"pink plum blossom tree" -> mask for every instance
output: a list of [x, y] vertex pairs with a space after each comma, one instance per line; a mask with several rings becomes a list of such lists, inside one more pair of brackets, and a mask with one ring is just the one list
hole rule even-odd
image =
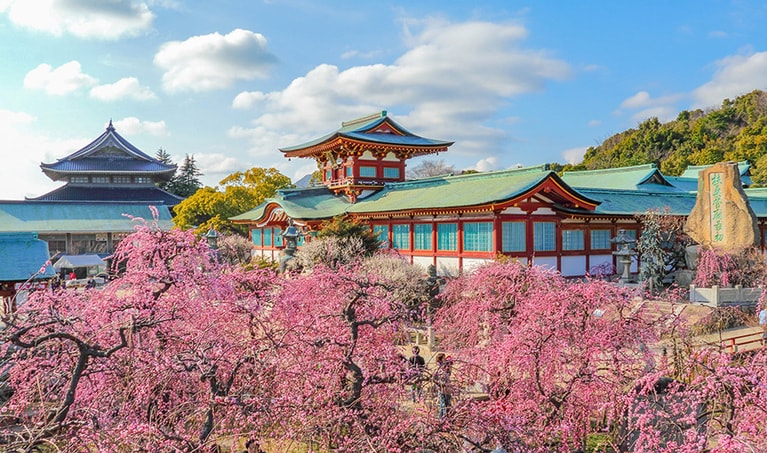
[[454, 407], [452, 418], [457, 423], [470, 419], [474, 425], [454, 426], [476, 445], [487, 446], [499, 442], [509, 451], [569, 451], [581, 448], [594, 420], [617, 420], [621, 412], [622, 397], [635, 381], [654, 367], [653, 354], [649, 347], [656, 339], [651, 323], [639, 316], [630, 291], [603, 281], [569, 281], [545, 268], [510, 262], [487, 265], [449, 283], [443, 295], [443, 308], [437, 312], [435, 325], [442, 336], [442, 347], [453, 352], [459, 362], [460, 386], [475, 382], [487, 389], [487, 401], [474, 400]]

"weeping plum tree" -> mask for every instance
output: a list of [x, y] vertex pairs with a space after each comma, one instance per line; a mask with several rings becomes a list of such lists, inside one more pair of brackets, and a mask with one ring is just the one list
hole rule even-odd
[[[253, 437], [279, 440], [325, 451], [490, 451], [498, 444], [517, 452], [567, 451], [580, 447], [593, 419], [615, 421], [637, 406], [636, 394], [626, 393], [650, 373], [671, 373], [656, 363], [648, 345], [656, 340], [651, 324], [642, 319], [627, 291], [602, 282], [571, 282], [544, 269], [511, 263], [487, 265], [449, 282], [434, 321], [444, 347], [456, 361], [452, 379], [453, 405], [442, 419], [429, 404], [411, 405], [408, 385], [413, 382], [400, 346], [413, 314], [412, 303], [423, 289], [417, 272], [393, 256], [374, 256], [373, 261], [353, 260], [331, 268], [320, 263], [307, 272], [284, 277], [267, 270], [250, 271], [224, 264], [191, 232], [159, 230], [152, 222], [138, 222], [137, 232], [122, 242], [114, 260], [124, 264], [125, 273], [101, 290], [37, 292], [15, 312], [4, 316], [3, 355], [10, 358], [10, 384], [14, 393], [0, 411], [0, 423], [13, 426], [2, 440], [4, 450], [32, 451], [48, 444], [51, 451], [209, 451], [232, 440]], [[690, 451], [715, 434], [722, 451], [764, 451], [765, 428], [764, 355], [760, 353], [751, 361], [690, 361], [688, 387], [707, 409], [712, 422], [705, 433], [691, 432], [681, 451]], [[636, 443], [638, 451], [653, 451], [652, 443]], [[486, 391], [486, 398], [473, 398], [477, 388]], [[420, 379], [431, 381], [430, 368]]]
[[261, 351], [270, 347], [262, 316], [276, 281], [268, 271], [247, 272], [217, 264], [209, 248], [190, 232], [162, 231], [151, 222], [140, 223], [135, 233], [122, 242], [113, 259], [125, 265], [125, 273], [101, 290], [37, 292], [16, 312], [2, 318], [6, 326], [2, 333], [4, 355], [11, 358], [10, 381], [14, 394], [2, 411], [3, 423], [15, 425], [17, 436], [4, 447], [28, 452], [46, 443], [68, 451], [198, 451], [217, 442], [219, 432], [233, 433], [245, 427], [238, 422], [253, 407], [262, 407], [266, 375], [262, 374]]
[[656, 340], [652, 325], [634, 314], [631, 293], [603, 281], [573, 282], [542, 268], [510, 262], [490, 264], [447, 284], [443, 297], [443, 307], [436, 314], [435, 326], [443, 337], [443, 346], [456, 353], [463, 379], [483, 383], [489, 394], [488, 401], [455, 406], [453, 420], [473, 420], [475, 425], [458, 427], [471, 442], [486, 448], [498, 442], [509, 451], [568, 451], [581, 448], [594, 418], [615, 420], [620, 413], [622, 396], [632, 383], [653, 367], [653, 357], [646, 345]]

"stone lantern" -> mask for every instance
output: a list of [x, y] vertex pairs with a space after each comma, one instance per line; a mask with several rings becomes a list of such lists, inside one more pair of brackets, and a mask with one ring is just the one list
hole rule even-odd
[[285, 241], [285, 245], [282, 256], [279, 261], [279, 269], [282, 273], [286, 268], [287, 262], [293, 259], [297, 246], [298, 240], [303, 234], [294, 226], [293, 219], [289, 217], [287, 228], [283, 231], [281, 235]]
[[620, 281], [623, 283], [627, 283], [631, 280], [630, 273], [630, 269], [633, 256], [637, 255], [637, 252], [632, 247], [637, 241], [627, 236], [625, 229], [617, 229], [617, 236], [610, 241], [616, 245], [616, 250], [611, 253], [617, 257], [617, 261], [619, 265]]

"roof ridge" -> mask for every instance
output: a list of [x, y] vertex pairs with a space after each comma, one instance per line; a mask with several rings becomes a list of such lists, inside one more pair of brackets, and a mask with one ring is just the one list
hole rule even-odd
[[520, 174], [533, 174], [540, 173], [542, 177], [552, 172], [549, 168], [549, 164], [542, 164], [537, 166], [514, 168], [502, 170], [485, 172], [465, 173], [457, 175], [448, 174], [435, 176], [431, 177], [397, 182], [386, 183], [384, 187], [394, 189], [423, 185], [441, 180], [467, 180], [474, 179], [497, 178], [503, 177], [507, 175], [515, 173]]
[[361, 124], [369, 122], [376, 119], [387, 117], [387, 110], [382, 110], [382, 111], [362, 117], [346, 121], [341, 122], [342, 127], [350, 126], [356, 124]]
[[649, 163], [647, 164], [642, 164], [631, 166], [622, 167], [608, 168], [585, 170], [572, 170], [563, 172], [563, 176], [566, 174], [603, 173], [611, 173], [633, 171], [641, 169], [653, 169], [659, 171], [655, 163]]

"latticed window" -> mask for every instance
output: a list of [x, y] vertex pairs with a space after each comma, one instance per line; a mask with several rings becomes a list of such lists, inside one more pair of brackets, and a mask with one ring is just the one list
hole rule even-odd
[[106, 184], [110, 183], [110, 177], [106, 176], [93, 176], [92, 178], [92, 182], [95, 183], [102, 184]]
[[590, 230], [591, 249], [598, 250], [608, 250], [612, 248], [611, 237], [611, 230], [605, 229], [599, 230]]
[[376, 167], [368, 166], [361, 166], [360, 169], [360, 177], [376, 177]]
[[271, 247], [273, 243], [272, 228], [268, 227], [263, 229], [263, 245], [266, 246]]
[[409, 224], [394, 224], [392, 232], [392, 243], [394, 249], [403, 250], [410, 250], [410, 228]]
[[143, 184], [147, 184], [152, 182], [152, 179], [149, 177], [138, 176], [133, 178], [135, 183]]
[[379, 241], [384, 244], [388, 246], [389, 241], [388, 237], [389, 229], [388, 225], [373, 225], [373, 232]]
[[431, 222], [426, 224], [414, 224], [414, 250], [432, 250], [432, 226]]
[[73, 176], [71, 177], [70, 178], [70, 183], [88, 183], [89, 181], [88, 177], [86, 176]]
[[283, 246], [283, 241], [282, 232], [281, 228], [277, 227], [275, 227], [273, 231], [274, 231], [274, 245], [275, 247], [279, 247]]
[[391, 167], [384, 167], [383, 172], [384, 177], [387, 178], [399, 178], [400, 174], [400, 172], [399, 168]]
[[584, 250], [584, 237], [583, 230], [562, 230], [562, 246], [563, 250]]
[[112, 177], [113, 183], [122, 184], [128, 184], [132, 181], [131, 180], [130, 176], [114, 176]]
[[463, 247], [464, 251], [492, 251], [492, 237], [493, 231], [492, 222], [467, 222], [463, 224], [464, 233], [463, 240]]
[[502, 252], [524, 252], [526, 249], [526, 223], [523, 221], [509, 221], [505, 222], [502, 222]]
[[259, 228], [260, 229], [252, 229], [251, 231], [252, 241], [254, 245], [261, 246], [263, 245], [263, 230]]
[[537, 251], [556, 251], [556, 235], [555, 237], [556, 225], [554, 222], [534, 222], [533, 240], [534, 250]]
[[437, 226], [437, 248], [441, 251], [453, 251], [457, 250], [457, 246], [458, 228], [457, 223], [439, 223]]

